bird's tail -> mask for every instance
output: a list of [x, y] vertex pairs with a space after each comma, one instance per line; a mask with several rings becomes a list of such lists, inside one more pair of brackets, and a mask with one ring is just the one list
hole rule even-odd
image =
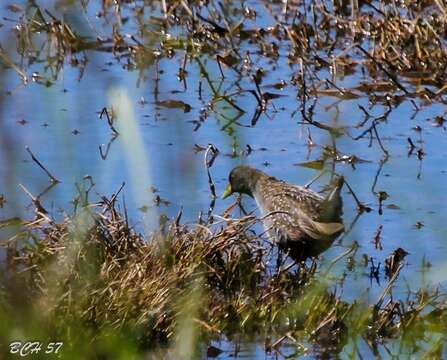
[[340, 219], [342, 215], [342, 206], [343, 206], [341, 194], [341, 190], [343, 186], [344, 182], [344, 177], [340, 175], [335, 179], [335, 183], [332, 189], [325, 199], [323, 204], [322, 211], [321, 215], [324, 220], [329, 221], [336, 221]]
[[344, 177], [341, 175], [340, 175], [335, 179], [333, 188], [325, 200], [328, 201], [335, 201], [339, 198], [341, 198], [340, 196], [341, 190], [344, 184]]

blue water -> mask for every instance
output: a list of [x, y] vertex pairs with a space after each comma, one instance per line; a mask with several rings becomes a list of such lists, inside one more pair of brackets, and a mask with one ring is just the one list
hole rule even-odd
[[[331, 140], [326, 132], [303, 124], [296, 99], [297, 89], [288, 81], [298, 66], [289, 66], [284, 59], [272, 66], [252, 54], [252, 60], [267, 70], [262, 85], [274, 84], [283, 79], [290, 84], [281, 91], [264, 86], [262, 90], [284, 95], [273, 101], [254, 127], [234, 126], [234, 138], [221, 128], [226, 124], [221, 114], [234, 117], [237, 112], [224, 102], [219, 102], [196, 132], [192, 122], [199, 120], [200, 112], [213, 98], [205, 79], [201, 79], [197, 62], [187, 62], [187, 90], [175, 75], [184, 60], [181, 50], [174, 59], [163, 59], [158, 62], [159, 79], [157, 84], [154, 65], [141, 72], [124, 70], [111, 54], [88, 52], [89, 61], [80, 81], [79, 70], [67, 64], [50, 88], [33, 82], [24, 86], [13, 69], [4, 69], [1, 77], [0, 168], [0, 192], [7, 201], [0, 210], [0, 221], [13, 216], [32, 218], [32, 211], [26, 207], [32, 202], [17, 184], [21, 184], [36, 196], [49, 185], [48, 177], [31, 160], [24, 147], [29, 146], [38, 159], [61, 181], [42, 197], [42, 203], [53, 216], [59, 217], [72, 208], [71, 200], [76, 196], [75, 183], [81, 184], [85, 175], [90, 175], [96, 184], [91, 193], [91, 201], [98, 201], [101, 195], [110, 195], [126, 182], [120, 201], [124, 198], [131, 221], [143, 232], [149, 233], [157, 223], [159, 214], [174, 216], [183, 208], [183, 222], [195, 223], [200, 212], [206, 213], [211, 199], [204, 162], [204, 152], [194, 152], [195, 143], [205, 148], [210, 143], [220, 150], [211, 172], [219, 194], [223, 191], [229, 171], [236, 165], [243, 163], [250, 164], [291, 183], [304, 184], [319, 172], [296, 164], [320, 158], [323, 145], [331, 145]], [[376, 263], [381, 262], [399, 246], [408, 251], [407, 264], [397, 284], [395, 295], [406, 295], [406, 282], [415, 287], [423, 284], [435, 286], [446, 281], [447, 228], [443, 222], [447, 208], [445, 200], [447, 136], [444, 128], [434, 126], [433, 117], [445, 115], [445, 107], [435, 104], [429, 105], [418, 99], [414, 100], [422, 110], [416, 113], [410, 101], [404, 101], [390, 113], [386, 122], [377, 126], [384, 146], [390, 153], [377, 178], [376, 191], [385, 191], [390, 197], [384, 201], [383, 216], [378, 214], [378, 201], [371, 189], [384, 155], [375, 140], [370, 148], [369, 137], [356, 141], [345, 135], [335, 139], [340, 154], [354, 155], [369, 162], [356, 164], [355, 169], [350, 164], [336, 163], [336, 172], [343, 174], [362, 202], [370, 206], [374, 211], [361, 215], [351, 231], [342, 241], [323, 254], [325, 261], [334, 259], [356, 240], [360, 246], [356, 259], [360, 262], [363, 254], [373, 257]], [[352, 127], [365, 118], [357, 105], [369, 108], [369, 99], [363, 96], [358, 99], [341, 101], [334, 97], [320, 95], [315, 111], [314, 120], [347, 128], [354, 137], [363, 131]], [[348, 301], [361, 296], [367, 301], [375, 302], [383, 288], [369, 280], [368, 267], [347, 274], [342, 297]], [[111, 140], [111, 131], [104, 119], [98, 119], [102, 107], [116, 107], [119, 101], [113, 94], [128, 101], [133, 115], [117, 119], [116, 126], [120, 134], [112, 144], [106, 160], [101, 159], [98, 147]], [[226, 78], [222, 81], [217, 65], [202, 59], [215, 86], [236, 91], [235, 74], [224, 67]], [[241, 124], [249, 125], [256, 106], [255, 98], [247, 92], [232, 98], [246, 113], [237, 121]], [[345, 222], [348, 226], [356, 216], [356, 204], [345, 187], [343, 191]], [[156, 101], [181, 99], [192, 107], [190, 112], [156, 106]], [[332, 79], [339, 86], [351, 87], [359, 83], [360, 74]], [[408, 136], [419, 147], [423, 147], [425, 155], [420, 162], [415, 155], [408, 156]], [[380, 224], [383, 250], [375, 249], [372, 241]], [[218, 214], [231, 204], [231, 199], [223, 201], [218, 199], [214, 211]], [[249, 155], [232, 157], [235, 140], [238, 155], [249, 145], [254, 151]], [[34, 65], [25, 70], [29, 76], [35, 71], [46, 76], [42, 65]], [[376, 116], [385, 113], [385, 106], [376, 105], [369, 111]], [[12, 24], [7, 22], [1, 30], [1, 37], [9, 37]], [[169, 205], [154, 206], [155, 195], [169, 201]], [[425, 274], [420, 271], [423, 258], [433, 265]], [[312, 186], [319, 191], [328, 180], [327, 175]], [[254, 84], [244, 80], [239, 85], [244, 89], [254, 89]], [[345, 269], [343, 259], [333, 272], [340, 275]], [[259, 13], [258, 24], [267, 24], [270, 18]], [[316, 147], [307, 147], [308, 128]], [[256, 206], [250, 199], [244, 199], [246, 207], [251, 210]], [[202, 80], [202, 102], [199, 98], [199, 80]], [[331, 78], [330, 74], [322, 72], [321, 78]], [[387, 208], [389, 204], [398, 205], [395, 209]], [[414, 225], [419, 222], [424, 225], [419, 229]], [[23, 125], [17, 122], [23, 119], [27, 122]]]

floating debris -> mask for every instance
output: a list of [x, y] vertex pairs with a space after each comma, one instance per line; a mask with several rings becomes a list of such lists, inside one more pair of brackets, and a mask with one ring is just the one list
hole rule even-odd
[[403, 249], [399, 247], [385, 260], [385, 273], [388, 278], [392, 278], [396, 273], [400, 267], [401, 264], [404, 259], [409, 253]]
[[167, 108], [176, 109], [181, 109], [186, 113], [191, 111], [192, 107], [188, 104], [182, 101], [176, 100], [162, 100], [164, 101], [159, 101], [155, 103], [156, 105]]

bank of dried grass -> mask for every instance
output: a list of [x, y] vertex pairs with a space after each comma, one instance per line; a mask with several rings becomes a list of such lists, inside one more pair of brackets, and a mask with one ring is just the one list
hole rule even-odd
[[104, 198], [101, 204], [85, 205], [73, 215], [57, 223], [39, 211], [36, 220], [23, 225], [23, 230], [8, 242], [8, 275], [5, 285], [6, 302], [13, 308], [22, 303], [23, 308], [31, 309], [41, 317], [50, 331], [65, 339], [77, 340], [73, 332], [84, 331], [94, 336], [101, 336], [103, 330], [120, 332], [131, 330], [136, 346], [144, 351], [175, 343], [186, 326], [194, 335], [195, 343], [226, 337], [231, 339], [235, 334], [265, 340], [266, 351], [279, 351], [284, 342], [293, 343], [300, 353], [307, 351], [303, 343], [311, 343], [332, 354], [340, 352], [349, 340], [363, 339], [375, 352], [382, 343], [390, 340], [405, 339], [413, 346], [426, 335], [427, 330], [441, 333], [446, 329], [438, 319], [445, 316], [446, 301], [444, 296], [438, 292], [419, 291], [405, 302], [389, 299], [388, 294], [399, 271], [384, 290], [383, 296], [373, 305], [355, 301], [349, 304], [328, 287], [330, 272], [318, 268], [315, 263], [277, 270], [273, 264], [272, 246], [251, 229], [257, 220], [251, 215], [240, 219], [221, 218], [213, 224], [182, 225], [179, 218], [167, 223], [148, 239], [137, 233], [115, 207], [115, 202]]

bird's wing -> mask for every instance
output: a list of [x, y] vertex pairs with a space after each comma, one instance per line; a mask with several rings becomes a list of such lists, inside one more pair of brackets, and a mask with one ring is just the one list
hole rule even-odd
[[328, 196], [324, 197], [310, 190], [300, 186], [290, 186], [289, 196], [295, 196], [300, 205], [298, 205], [312, 220], [324, 223], [336, 223], [340, 222], [343, 211], [342, 210], [342, 199], [340, 195], [341, 186], [343, 186], [343, 178], [341, 177], [337, 184]]
[[323, 197], [317, 193], [305, 187], [297, 185], [288, 185], [287, 187], [288, 191], [292, 194], [296, 194], [296, 196], [307, 198], [313, 201], [315, 201], [320, 202], [324, 200], [324, 197]]
[[343, 231], [344, 225], [339, 222], [320, 222], [316, 220], [320, 207], [325, 199], [314, 192], [298, 186], [288, 186], [275, 193], [270, 193], [269, 200], [258, 202], [264, 216], [264, 223], [266, 228], [270, 228], [280, 242], [287, 240], [290, 241], [302, 241], [305, 236], [310, 237], [317, 240], [327, 238]]
[[337, 222], [319, 222], [311, 219], [304, 213], [303, 216], [299, 218], [298, 225], [301, 230], [309, 236], [314, 239], [318, 240], [333, 236], [343, 231], [344, 227], [343, 223]]
[[310, 218], [314, 219], [318, 218], [321, 206], [324, 202], [324, 198], [318, 194], [310, 190], [300, 186], [294, 185], [289, 185], [282, 189], [284, 190], [274, 196], [276, 197], [282, 197], [288, 199], [286, 208], [294, 213], [299, 212], [297, 215], [301, 216], [301, 213], [307, 214]]

